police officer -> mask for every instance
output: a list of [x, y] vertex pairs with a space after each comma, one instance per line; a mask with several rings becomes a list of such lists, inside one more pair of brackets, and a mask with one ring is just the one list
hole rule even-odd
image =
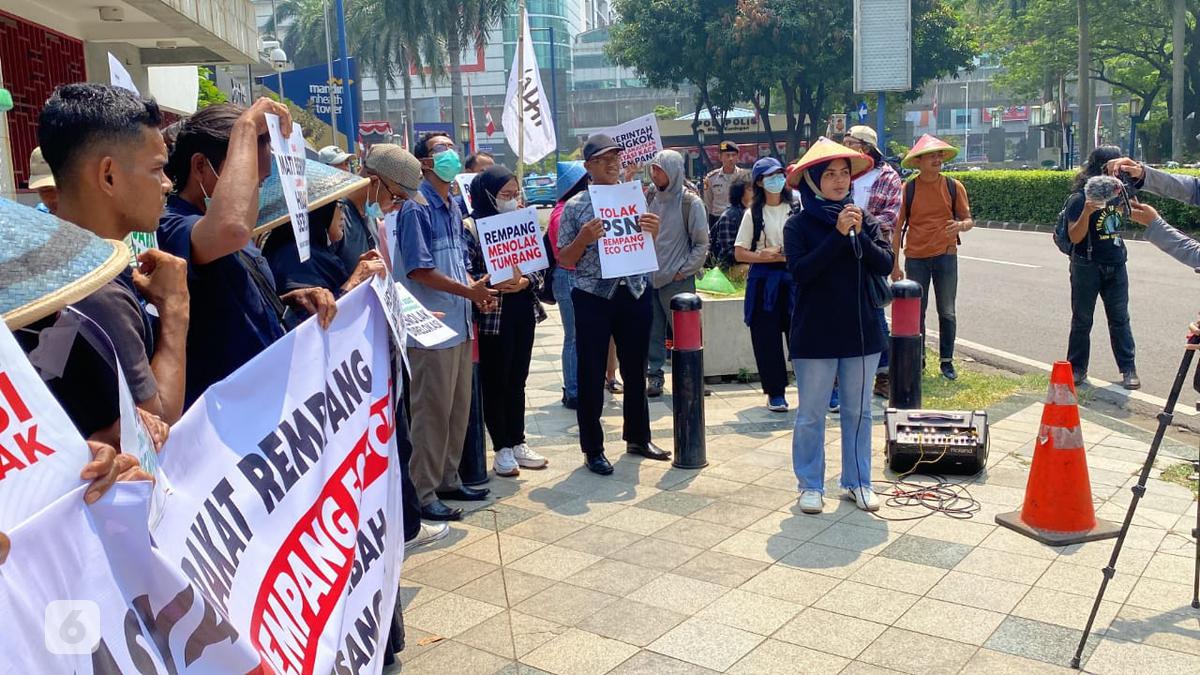
[[731, 141], [722, 141], [719, 145], [719, 156], [722, 166], [708, 173], [704, 178], [703, 197], [710, 228], [729, 205], [729, 188], [736, 178], [742, 177], [748, 182], [750, 173], [748, 169], [738, 167], [739, 148], [737, 144]]

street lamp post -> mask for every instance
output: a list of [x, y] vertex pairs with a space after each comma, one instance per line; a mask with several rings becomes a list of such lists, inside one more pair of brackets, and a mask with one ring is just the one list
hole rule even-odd
[[1130, 126], [1129, 151], [1129, 158], [1135, 158], [1136, 152], [1136, 133], [1137, 117], [1140, 112], [1141, 106], [1141, 99], [1135, 96], [1131, 96], [1129, 103]]
[[961, 87], [965, 90], [964, 101], [964, 105], [966, 116], [964, 127], [964, 147], [963, 149], [964, 159], [965, 163], [970, 161], [969, 146], [969, 141], [971, 118], [971, 110], [969, 104], [969, 81]]

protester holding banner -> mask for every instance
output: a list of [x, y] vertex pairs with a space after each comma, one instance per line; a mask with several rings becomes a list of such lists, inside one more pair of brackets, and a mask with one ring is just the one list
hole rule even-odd
[[[588, 470], [601, 475], [611, 474], [614, 469], [604, 453], [604, 433], [601, 421], [605, 367], [610, 337], [614, 339], [625, 384], [623, 437], [627, 452], [658, 460], [669, 460], [671, 455], [651, 442], [648, 401], [646, 397], [646, 370], [652, 309], [647, 289], [649, 278], [644, 274], [605, 279], [602, 274], [599, 242], [606, 236], [604, 221], [596, 216], [589, 191], [581, 191], [564, 206], [558, 237], [559, 257], [563, 264], [575, 267], [572, 296], [575, 312], [579, 381], [579, 406], [577, 412], [581, 447]], [[621, 172], [621, 147], [604, 134], [595, 134], [588, 139], [582, 151], [592, 185], [617, 185]], [[637, 227], [652, 238], [657, 235], [660, 220], [654, 213], [645, 213], [637, 218]]]
[[655, 250], [659, 269], [651, 275], [652, 322], [649, 347], [647, 396], [660, 397], [664, 386], [663, 366], [667, 357], [665, 341], [673, 327], [673, 313], [670, 307], [671, 300], [676, 294], [695, 291], [696, 276], [702, 271], [709, 250], [708, 221], [703, 202], [697, 195], [685, 189], [684, 158], [675, 150], [663, 150], [658, 153], [649, 165], [653, 188], [648, 206], [649, 212], [658, 216], [661, 222], [655, 241]]
[[752, 170], [753, 203], [743, 216], [734, 245], [734, 257], [738, 262], [750, 264], [744, 304], [744, 321], [750, 330], [754, 355], [764, 391], [768, 399], [767, 408], [774, 412], [786, 412], [788, 408], [785, 392], [788, 379], [783, 344], [787, 337], [792, 309], [796, 301], [796, 287], [788, 275], [784, 254], [784, 225], [790, 212], [793, 197], [787, 185], [782, 164], [776, 158], [764, 157], [756, 162]]
[[158, 241], [164, 250], [187, 260], [193, 330], [189, 332], [187, 350], [187, 381], [185, 403], [189, 405], [211, 385], [229, 375], [284, 334], [282, 318], [288, 304], [319, 315], [322, 325], [328, 326], [337, 310], [332, 294], [322, 288], [308, 288], [277, 294], [268, 265], [250, 239], [259, 217], [259, 187], [272, 171], [266, 114], [278, 114], [282, 128], [291, 129], [291, 120], [287, 107], [263, 97], [247, 110], [230, 104], [217, 104], [204, 108], [183, 122], [165, 170], [176, 186], [159, 221]]
[[472, 303], [483, 309], [493, 308], [498, 291], [487, 287], [487, 276], [470, 282], [465, 266], [466, 254], [461, 213], [449, 197], [450, 184], [463, 168], [453, 140], [435, 132], [419, 137], [413, 155], [421, 162], [424, 178], [418, 194], [404, 204], [398, 219], [398, 237], [393, 274], [427, 310], [444, 313], [443, 322], [457, 334], [433, 347], [423, 346], [411, 335], [408, 351], [412, 375], [410, 395], [414, 452], [409, 468], [422, 505], [421, 517], [430, 520], [458, 520], [463, 515], [461, 509], [448, 507], [440, 499], [484, 500], [490, 491], [462, 486], [458, 473], [467, 426], [472, 389]]
[[[495, 309], [477, 311], [480, 375], [484, 416], [495, 454], [493, 467], [497, 476], [518, 476], [521, 468], [540, 469], [548, 465], [546, 459], [528, 446], [525, 435], [525, 388], [532, 356], [535, 325], [545, 320], [546, 313], [535, 294], [544, 282], [542, 272], [531, 272], [493, 286], [499, 293]], [[477, 279], [487, 276], [484, 251], [476, 225], [483, 219], [515, 211], [520, 191], [516, 178], [506, 167], [494, 165], [477, 174], [470, 186], [470, 197], [474, 209], [468, 227], [471, 234], [471, 276]]]
[[[190, 315], [185, 262], [156, 249], [141, 253], [137, 270], [127, 267], [115, 278], [72, 305], [73, 310], [46, 318], [21, 331], [18, 338], [30, 352], [33, 362], [85, 438], [106, 430], [105, 439], [115, 443], [119, 436], [118, 371], [123, 374], [138, 406], [171, 424], [178, 420], [184, 408], [185, 354]], [[59, 186], [57, 215], [105, 239], [123, 240], [131, 232], [154, 232], [161, 204], [171, 185], [162, 170], [167, 154], [157, 126], [162, 120], [157, 105], [127, 90], [99, 84], [73, 84], [59, 87], [43, 107], [39, 119], [39, 139], [45, 158]], [[158, 321], [152, 321], [145, 304], [155, 305]]]
[[546, 236], [556, 263], [552, 276], [554, 295], [559, 309], [564, 332], [564, 339], [561, 354], [561, 365], [564, 383], [562, 405], [571, 411], [578, 408], [578, 367], [575, 328], [574, 308], [571, 296], [574, 267], [566, 265], [559, 255], [558, 235], [563, 211], [568, 201], [582, 191], [586, 191], [589, 179], [582, 161], [559, 162], [557, 166], [557, 182], [558, 200], [550, 215]]
[[787, 268], [799, 291], [791, 323], [790, 345], [800, 398], [793, 436], [793, 467], [800, 491], [799, 506], [804, 513], [818, 513], [824, 508], [826, 397], [837, 379], [841, 403], [842, 488], [861, 510], [875, 511], [880, 505], [871, 487], [871, 381], [883, 347], [883, 333], [869, 295], [870, 276], [882, 277], [892, 270], [893, 256], [876, 219], [855, 206], [851, 194], [851, 181], [874, 165], [870, 158], [827, 139], [820, 139], [789, 171], [788, 182], [799, 189], [804, 209], [788, 219], [784, 232]]

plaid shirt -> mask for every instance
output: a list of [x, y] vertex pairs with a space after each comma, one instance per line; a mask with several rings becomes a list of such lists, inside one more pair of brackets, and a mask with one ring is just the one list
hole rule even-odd
[[[487, 275], [486, 263], [480, 242], [474, 228], [474, 221], [467, 218], [464, 230], [465, 240], [468, 244], [468, 274], [475, 280]], [[499, 335], [501, 330], [501, 310], [505, 295], [501, 294], [496, 296], [496, 306], [494, 310], [486, 312], [474, 307], [474, 317], [480, 334], [491, 335]], [[526, 291], [532, 294], [535, 324], [545, 320], [547, 315], [537, 295], [544, 285], [544, 275], [541, 271], [524, 274], [530, 283]]]
[[868, 213], [876, 218], [879, 223], [882, 236], [890, 244], [892, 239], [892, 235], [898, 220], [903, 195], [902, 181], [898, 173], [886, 162], [880, 162], [880, 171], [872, 187], [867, 209]]
[[710, 260], [713, 266], [727, 269], [735, 264], [734, 253], [734, 245], [741, 222], [746, 209], [740, 203], [729, 207], [724, 211], [713, 225], [710, 231]]

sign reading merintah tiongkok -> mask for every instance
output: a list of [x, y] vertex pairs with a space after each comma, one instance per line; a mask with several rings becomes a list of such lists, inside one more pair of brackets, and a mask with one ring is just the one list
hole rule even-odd
[[639, 217], [646, 212], [646, 200], [639, 180], [613, 185], [590, 185], [589, 191], [595, 216], [603, 221], [604, 233], [598, 243], [602, 278], [610, 279], [658, 271], [658, 264], [653, 239], [640, 228]]
[[545, 248], [536, 210], [533, 206], [515, 211], [477, 220], [475, 224], [490, 280], [492, 284], [508, 281], [514, 277], [514, 268], [518, 268], [522, 274], [544, 270], [549, 267], [549, 261]]
[[640, 165], [651, 161], [663, 148], [657, 119], [654, 114], [648, 114], [623, 123], [602, 132], [612, 138], [614, 142], [623, 147], [621, 156], [622, 162], [622, 168], [632, 165]]

